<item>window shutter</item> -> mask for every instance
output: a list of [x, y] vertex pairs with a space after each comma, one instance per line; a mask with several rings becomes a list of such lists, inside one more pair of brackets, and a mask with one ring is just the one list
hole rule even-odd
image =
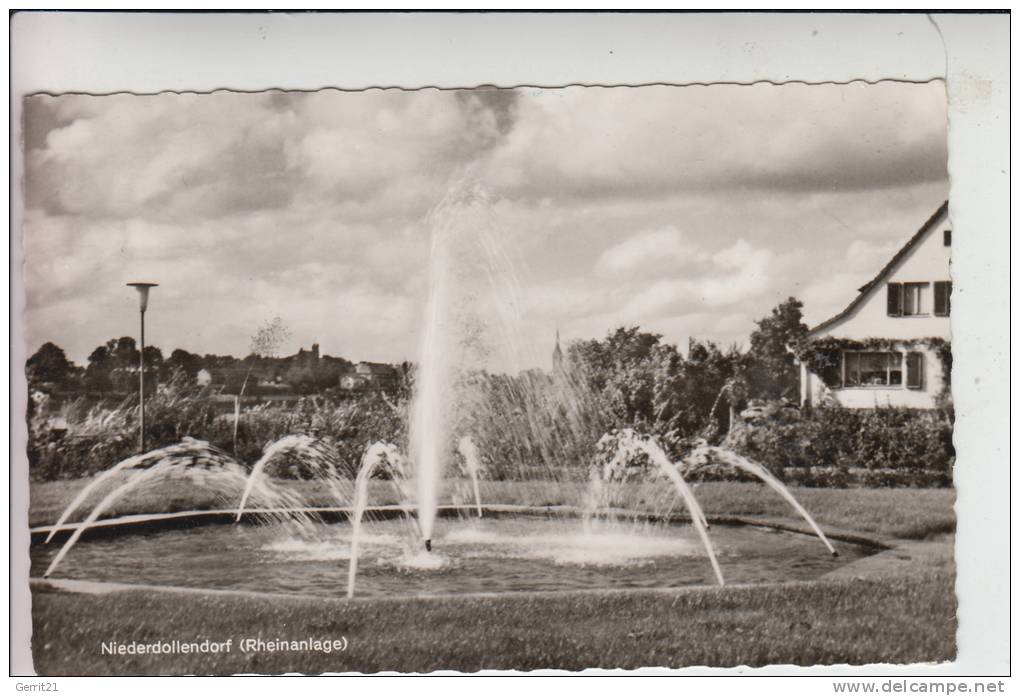
[[934, 283], [934, 314], [938, 316], [950, 316], [950, 299], [952, 288], [952, 283], [948, 281], [938, 281]]
[[887, 288], [887, 314], [890, 316], [901, 316], [903, 312], [903, 287], [902, 283], [888, 283]]
[[911, 352], [907, 354], [907, 387], [911, 389], [924, 389], [924, 355], [919, 352]]

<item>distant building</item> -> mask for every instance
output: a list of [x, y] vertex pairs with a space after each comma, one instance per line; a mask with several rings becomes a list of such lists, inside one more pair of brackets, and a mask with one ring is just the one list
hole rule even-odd
[[801, 359], [801, 402], [806, 405], [817, 404], [828, 398], [846, 407], [869, 408], [888, 406], [934, 408], [948, 385], [952, 282], [950, 276], [951, 233], [947, 200], [858, 294], [843, 311], [812, 329], [807, 336], [814, 346], [826, 345], [828, 352], [823, 366], [811, 365], [809, 359]]
[[295, 357], [298, 364], [302, 366], [314, 366], [320, 361], [320, 351], [318, 343], [313, 343], [309, 352], [300, 347], [299, 350]]
[[399, 381], [399, 374], [393, 366], [383, 363], [359, 362], [355, 367], [354, 372], [344, 374], [340, 380], [340, 388], [346, 390], [386, 390], [395, 388]]
[[201, 387], [209, 386], [212, 382], [212, 375], [209, 370], [202, 368], [197, 372], [196, 379], [196, 384]]

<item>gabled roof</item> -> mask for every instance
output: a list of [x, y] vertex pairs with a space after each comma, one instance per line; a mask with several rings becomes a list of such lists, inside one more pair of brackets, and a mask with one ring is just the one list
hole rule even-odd
[[874, 278], [858, 290], [858, 294], [845, 309], [838, 314], [810, 329], [809, 334], [814, 334], [829, 327], [847, 317], [867, 298], [868, 294], [886, 278], [899, 263], [916, 247], [942, 216], [948, 212], [949, 201], [947, 199], [879, 272]]

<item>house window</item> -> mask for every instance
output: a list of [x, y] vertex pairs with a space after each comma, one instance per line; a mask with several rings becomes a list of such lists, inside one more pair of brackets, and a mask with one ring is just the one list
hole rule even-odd
[[951, 243], [952, 229], [945, 229], [943, 232], [943, 242], [945, 247], [950, 247]]
[[903, 283], [903, 316], [911, 316], [922, 315], [928, 313], [928, 283]]
[[843, 353], [843, 387], [852, 387], [899, 386], [903, 384], [902, 354], [897, 352], [852, 352], [848, 351]]
[[934, 283], [934, 314], [938, 316], [950, 316], [951, 307], [952, 281], [938, 281]]

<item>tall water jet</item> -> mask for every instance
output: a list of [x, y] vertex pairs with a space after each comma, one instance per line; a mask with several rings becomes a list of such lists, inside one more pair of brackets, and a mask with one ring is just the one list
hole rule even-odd
[[430, 541], [437, 509], [438, 490], [442, 474], [448, 432], [447, 418], [449, 407], [447, 396], [452, 379], [449, 361], [449, 276], [450, 270], [448, 212], [445, 200], [430, 217], [432, 232], [429, 261], [429, 290], [426, 304], [421, 349], [415, 377], [415, 388], [409, 431], [409, 454], [414, 466], [417, 491], [417, 513], [421, 530], [425, 540]]

